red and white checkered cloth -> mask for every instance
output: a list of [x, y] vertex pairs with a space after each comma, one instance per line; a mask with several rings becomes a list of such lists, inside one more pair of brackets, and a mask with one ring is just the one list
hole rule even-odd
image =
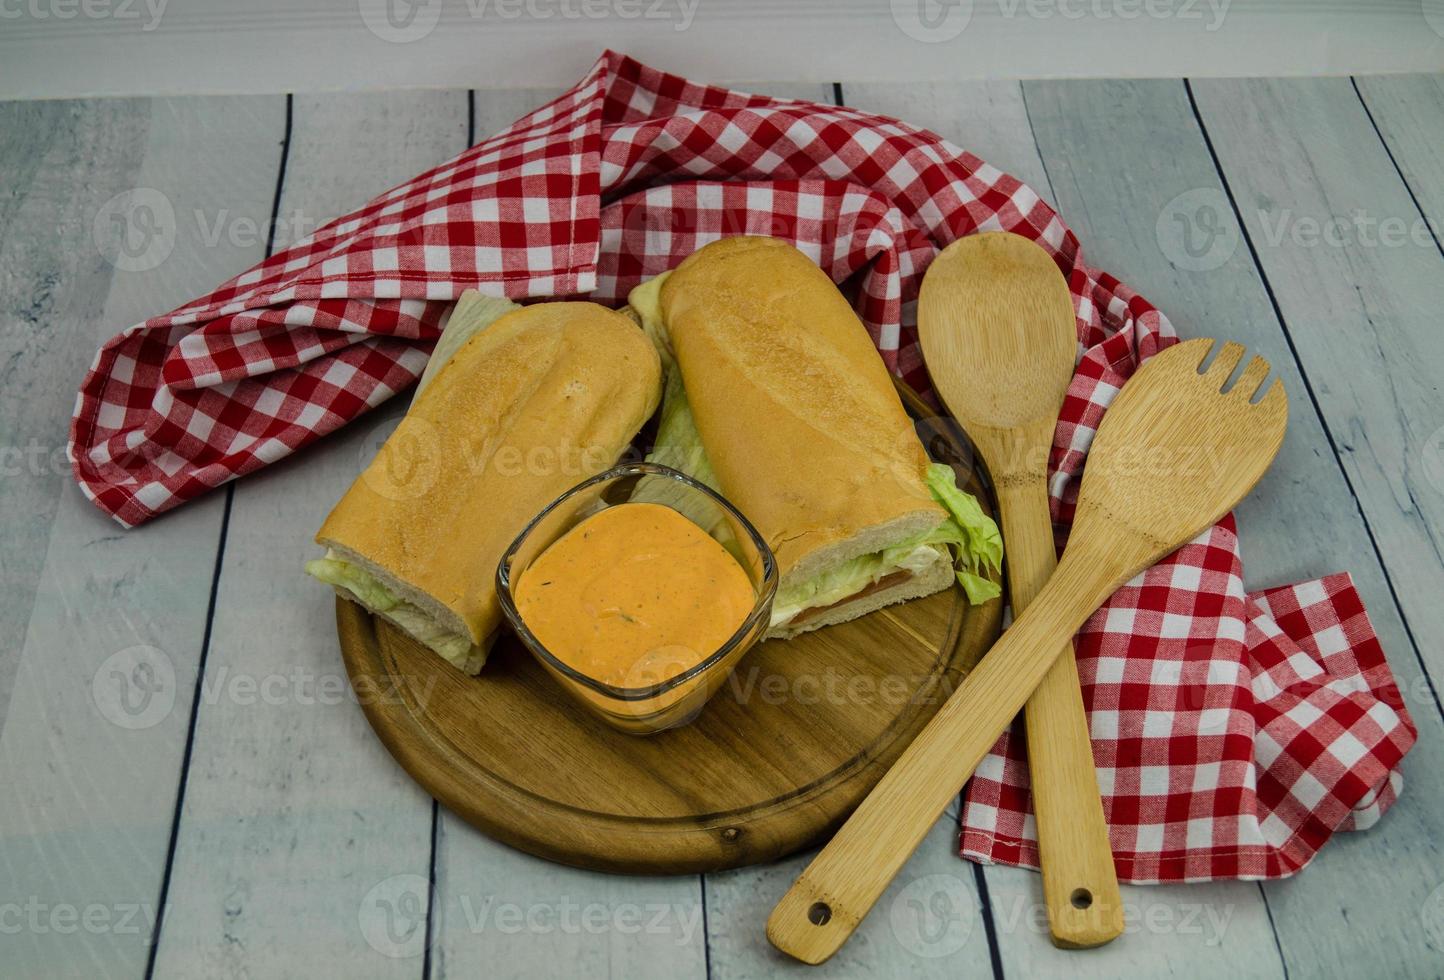
[[[1076, 652], [1099, 781], [1119, 878], [1138, 883], [1286, 877], [1303, 867], [1335, 830], [1362, 830], [1376, 823], [1402, 788], [1397, 767], [1417, 736], [1366, 612], [1348, 574], [1247, 594], [1234, 519], [1231, 515], [1118, 590], [1077, 634]], [[1069, 390], [1054, 437], [1051, 486], [1055, 525], [1064, 531], [1071, 523], [1087, 449], [1107, 406], [1142, 360], [1173, 342], [1170, 325], [1155, 314], [1079, 325], [1086, 350]], [[980, 861], [1037, 867], [1040, 860], [1028, 786], [1025, 733], [1020, 722], [1000, 739], [964, 791], [962, 853]], [[1128, 310], [1142, 301], [1131, 295]]]
[[[608, 52], [574, 89], [452, 161], [382, 196], [189, 305], [129, 328], [102, 348], [79, 393], [69, 446], [76, 476], [88, 497], [123, 524], [134, 525], [316, 440], [407, 387], [420, 375], [448, 304], [468, 287], [518, 298], [584, 294], [603, 303], [620, 303], [630, 288], [720, 236], [753, 232], [792, 240], [848, 291], [889, 367], [920, 389], [927, 386], [914, 331], [914, 307], [922, 272], [943, 245], [977, 230], [1007, 229], [1037, 240], [1055, 256], [1075, 295], [1083, 359], [1056, 435], [1057, 519], [1066, 526], [1087, 443], [1105, 406], [1136, 364], [1174, 339], [1167, 321], [1145, 300], [1084, 262], [1076, 238], [1030, 188], [933, 134], [857, 110], [743, 94], [693, 83]], [[1400, 787], [1395, 767], [1415, 736], [1358, 598], [1345, 576], [1247, 596], [1231, 518], [1120, 591], [1080, 635], [1079, 656], [1120, 874], [1134, 881], [1282, 875], [1299, 868], [1333, 830], [1367, 827], [1393, 801]], [[1021, 746], [1005, 737], [965, 793], [963, 853], [988, 860], [1036, 864]]]

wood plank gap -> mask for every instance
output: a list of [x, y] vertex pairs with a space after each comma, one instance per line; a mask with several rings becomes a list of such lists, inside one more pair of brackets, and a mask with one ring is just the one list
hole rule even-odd
[[294, 99], [293, 94], [286, 94], [285, 127], [282, 142], [281, 157], [272, 205], [270, 226], [268, 233], [265, 255], [268, 259], [273, 253], [276, 243], [279, 212], [292, 139]]
[[1393, 150], [1378, 124], [1367, 100], [1359, 88], [1356, 76], [1350, 76], [1350, 83], [1370, 124], [1373, 129], [1415, 208], [1419, 213], [1436, 247], [1444, 258], [1444, 249], [1434, 227], [1417, 196], [1414, 189], [1396, 157]]
[[[983, 870], [980, 865], [974, 864], [975, 874], [979, 875], [983, 917], [990, 945], [990, 954], [995, 976], [1001, 980], [1002, 976], [1001, 954], [997, 943], [990, 903], [987, 898], [986, 885], [981, 885]], [[960, 834], [962, 818], [963, 794], [961, 790], [953, 804], [944, 810], [944, 816], [952, 819], [958, 826]], [[834, 103], [839, 107], [846, 107], [843, 84], [839, 82], [833, 82], [832, 86]], [[704, 923], [705, 921], [705, 902], [704, 904]], [[1036, 136], [1034, 142], [1036, 148]]]
[[971, 863], [981, 905], [980, 915], [989, 945], [989, 952], [994, 980], [1004, 980], [1005, 975], [989, 891], [984, 867], [980, 864]]
[[1049, 199], [1056, 202], [1058, 199], [1051, 172], [1049, 170], [1047, 158], [1038, 142], [1036, 130], [1033, 125], [1032, 116], [1027, 95], [1027, 87], [1020, 82], [1018, 84], [1021, 102], [1039, 162], [1042, 168], [1044, 178], [1048, 186]]
[[706, 878], [706, 874], [698, 874], [700, 901], [702, 936], [704, 959], [704, 970], [707, 980], [712, 979], [711, 946], [708, 924], [708, 916]]
[[1264, 881], [1260, 880], [1255, 883], [1260, 894], [1278, 955], [1280, 965], [1283, 972], [1283, 980], [1290, 980], [1290, 970], [1276, 923], [1271, 905], [1270, 905]]
[[423, 953], [422, 976], [423, 980], [430, 980], [432, 974], [433, 948], [438, 936], [438, 923], [440, 919], [437, 906], [437, 871], [438, 835], [440, 824], [439, 803], [433, 798], [431, 804], [431, 823], [429, 868], [428, 872], [429, 886], [427, 897], [427, 942]]
[[212, 631], [234, 494], [235, 481], [227, 485], [218, 537], [218, 542], [209, 594], [206, 618], [193, 693], [185, 747], [182, 757], [166, 855], [156, 909], [156, 920], [147, 956], [145, 976], [148, 980], [153, 977], [164, 923], [187, 783], [204, 687], [201, 681], [205, 675], [207, 660], [211, 645]]
[[[145, 977], [149, 980], [153, 977], [163, 929], [181, 819], [186, 796], [186, 789], [204, 687], [203, 681], [211, 646], [212, 632], [234, 497], [235, 480], [227, 484], [200, 655], [197, 668], [185, 749], [183, 755], [162, 880], [156, 911], [156, 924], [148, 953]], [[280, 158], [273, 197], [265, 256], [269, 258], [274, 250], [278, 216], [291, 143], [293, 96], [289, 94], [285, 97], [285, 119]]]
[[1196, 100], [1190, 79], [1184, 79], [1184, 85], [1191, 109], [1226, 195], [1243, 239], [1280, 326], [1283, 337], [1296, 364], [1310, 401], [1346, 486], [1350, 493], [1363, 528], [1378, 561], [1382, 575], [1416, 660], [1428, 684], [1431, 698], [1440, 716], [1444, 721], [1444, 707], [1406, 612], [1398, 594], [1392, 575], [1355, 487], [1342, 460], [1336, 439], [1320, 403], [1264, 265], [1243, 217], [1227, 175], [1222, 166]]

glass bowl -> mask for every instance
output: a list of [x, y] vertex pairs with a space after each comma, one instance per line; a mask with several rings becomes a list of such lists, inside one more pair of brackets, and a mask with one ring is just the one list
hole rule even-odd
[[[502, 557], [496, 573], [496, 587], [503, 614], [526, 648], [575, 700], [610, 725], [631, 734], [651, 734], [691, 722], [727, 678], [737, 663], [768, 629], [778, 576], [774, 555], [761, 535], [731, 503], [707, 486], [672, 468], [648, 462], [617, 465], [575, 486], [546, 507], [521, 532]], [[641, 502], [664, 504], [701, 527], [731, 553], [749, 577], [756, 599], [752, 609], [730, 639], [700, 662], [673, 676], [637, 676], [627, 687], [618, 687], [594, 678], [557, 658], [530, 630], [517, 609], [512, 587], [530, 565], [555, 541], [586, 518], [618, 503]]]

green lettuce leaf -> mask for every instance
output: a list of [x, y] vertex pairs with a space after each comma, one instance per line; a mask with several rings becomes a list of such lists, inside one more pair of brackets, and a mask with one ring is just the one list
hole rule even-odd
[[658, 351], [664, 373], [670, 374], [675, 364], [675, 359], [662, 317], [660, 305], [660, 294], [662, 286], [671, 273], [667, 271], [642, 283], [628, 293], [628, 304], [641, 320], [643, 329]]
[[786, 623], [805, 609], [830, 606], [851, 597], [889, 574], [904, 569], [918, 573], [937, 560], [939, 549], [931, 544], [919, 543], [910, 546], [900, 545], [844, 562], [809, 579], [778, 590], [773, 603], [772, 622], [774, 626]]
[[[718, 480], [706, 453], [661, 320], [659, 292], [662, 283], [670, 273], [665, 273], [632, 289], [627, 302], [642, 320], [643, 329], [658, 351], [664, 369], [664, 389], [657, 433], [652, 451], [646, 458], [647, 462], [671, 467], [720, 492]], [[743, 558], [730, 522], [722, 508], [673, 480], [659, 477], [643, 477], [633, 491], [631, 501], [657, 503], [672, 507], [715, 538], [741, 561]]]
[[[836, 604], [899, 569], [920, 571], [936, 560], [939, 551], [952, 551], [957, 579], [974, 605], [999, 596], [1001, 587], [988, 576], [1001, 568], [1002, 540], [996, 524], [984, 513], [975, 498], [958, 488], [952, 467], [935, 462], [929, 466], [925, 478], [932, 496], [950, 515], [933, 530], [913, 536], [879, 552], [852, 559], [807, 580], [778, 590], [773, 606], [772, 625], [784, 624], [804, 609]], [[627, 299], [660, 354], [667, 378], [655, 448], [646, 460], [675, 468], [721, 492], [703, 446], [661, 316], [660, 291], [666, 273], [633, 288]], [[712, 533], [726, 521], [719, 510], [694, 496], [679, 495], [677, 485], [664, 480], [643, 480], [633, 498], [669, 504]]]
[[504, 298], [486, 295], [471, 288], [463, 292], [452, 310], [449, 319], [418, 382], [413, 398], [413, 402], [465, 343], [507, 313], [520, 309], [520, 305]]
[[674, 369], [667, 372], [658, 429], [653, 451], [646, 457], [648, 461], [676, 469], [720, 492], [716, 475], [703, 446], [683, 384], [680, 371]]
[[1002, 593], [999, 584], [986, 577], [988, 572], [1000, 571], [1003, 553], [1002, 538], [996, 523], [983, 512], [975, 497], [957, 488], [954, 471], [947, 464], [931, 463], [925, 476], [931, 494], [950, 514], [949, 519], [931, 534], [941, 535], [943, 540], [929, 543], [946, 543], [953, 546], [958, 565], [956, 576], [974, 605], [998, 597]]
[[475, 648], [469, 636], [453, 633], [440, 626], [430, 615], [418, 607], [399, 598], [367, 571], [338, 557], [334, 550], [328, 549], [326, 556], [306, 562], [305, 571], [322, 582], [346, 590], [374, 613], [383, 613], [425, 645], [463, 670], [474, 655]]

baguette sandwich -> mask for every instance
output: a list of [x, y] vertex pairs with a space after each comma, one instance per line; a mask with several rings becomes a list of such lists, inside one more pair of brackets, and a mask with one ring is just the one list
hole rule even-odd
[[545, 303], [523, 307], [469, 293], [459, 302], [436, 350], [448, 358], [433, 371], [430, 365], [408, 414], [326, 519], [316, 537], [327, 556], [308, 563], [307, 572], [401, 628], [461, 670], [473, 674], [481, 669], [502, 617], [493, 582], [499, 559], [528, 520], [568, 488], [614, 464], [658, 405], [661, 381], [658, 353], [632, 320], [603, 306], [581, 302]]
[[689, 257], [678, 268], [637, 287], [628, 298], [668, 368], [656, 448], [649, 459], [678, 468], [727, 495], [755, 525], [776, 554], [780, 577], [768, 636], [785, 637], [854, 618], [887, 605], [935, 593], [959, 580], [974, 603], [997, 596], [1002, 543], [996, 526], [972, 497], [957, 488], [951, 467], [930, 462], [867, 331], [835, 285], [810, 259], [787, 243], [765, 237], [733, 237], [710, 244]]

